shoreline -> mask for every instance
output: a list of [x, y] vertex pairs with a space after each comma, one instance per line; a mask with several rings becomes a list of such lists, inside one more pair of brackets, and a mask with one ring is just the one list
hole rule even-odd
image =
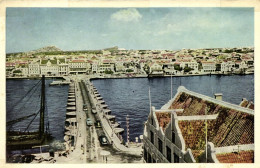
[[[111, 77], [105, 76], [98, 76], [96, 77], [91, 75], [87, 75], [85, 76], [91, 79], [89, 80], [102, 79], [123, 79], [140, 78], [160, 78], [171, 77], [171, 75], [155, 76], [150, 76], [146, 75], [142, 76], [133, 76], [129, 77], [125, 76], [109, 76]], [[223, 74], [214, 73], [210, 74], [194, 74], [176, 75], [172, 75], [172, 77], [180, 77], [197, 76], [212, 76], [210, 75], [219, 76], [234, 76], [236, 75], [241, 76], [250, 75], [254, 75], [254, 73], [242, 74]], [[26, 79], [31, 80], [36, 80], [42, 78], [40, 77], [6, 77], [6, 80], [11, 80], [9, 79], [18, 80]], [[46, 76], [46, 79], [64, 79], [64, 77], [62, 76]], [[66, 76], [66, 77], [70, 77], [71, 76]], [[70, 75], [72, 76], [74, 75]]]

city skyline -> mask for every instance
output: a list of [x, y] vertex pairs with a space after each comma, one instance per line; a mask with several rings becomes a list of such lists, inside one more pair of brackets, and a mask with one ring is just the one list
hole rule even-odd
[[208, 48], [243, 47], [254, 46], [254, 8], [7, 8], [6, 15], [6, 53], [19, 52], [24, 52], [37, 49], [46, 46], [53, 45], [63, 50], [90, 50], [101, 49], [116, 46], [121, 48], [138, 50], [143, 49], [159, 49], [176, 50], [184, 48], [190, 48], [194, 49], [201, 48]]

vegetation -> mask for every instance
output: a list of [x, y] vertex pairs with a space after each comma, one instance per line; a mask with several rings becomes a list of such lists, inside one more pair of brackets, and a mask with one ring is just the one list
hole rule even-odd
[[189, 67], [185, 67], [184, 70], [184, 72], [189, 72], [193, 70], [195, 70]]
[[126, 69], [126, 72], [134, 72], [134, 70], [130, 69]]
[[14, 70], [13, 73], [22, 73], [22, 71], [20, 70]]
[[104, 72], [106, 74], [113, 74], [113, 71], [109, 70], [106, 69]]
[[180, 65], [175, 64], [174, 67], [174, 69], [178, 71], [182, 71], [183, 69], [184, 68], [180, 67]]

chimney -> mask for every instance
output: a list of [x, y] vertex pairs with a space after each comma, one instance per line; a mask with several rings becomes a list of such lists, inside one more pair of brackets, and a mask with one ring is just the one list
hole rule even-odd
[[215, 95], [215, 99], [223, 101], [222, 100], [222, 93], [215, 93], [214, 97]]

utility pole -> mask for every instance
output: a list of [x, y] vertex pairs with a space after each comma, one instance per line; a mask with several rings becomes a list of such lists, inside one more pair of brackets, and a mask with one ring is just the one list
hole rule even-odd
[[40, 119], [39, 134], [39, 139], [42, 139], [42, 137], [44, 133], [44, 121], [45, 105], [45, 75], [42, 75], [42, 81], [41, 96], [41, 100], [40, 115]]
[[205, 140], [206, 144], [205, 142], [206, 146], [205, 148], [206, 158], [206, 164], [207, 162], [207, 118], [206, 120], [207, 112], [207, 107], [205, 110]]
[[173, 91], [172, 84], [172, 72], [171, 75], [171, 100], [172, 98], [172, 89]]
[[127, 144], [129, 144], [129, 120], [128, 113], [126, 117], [126, 121], [127, 133]]

